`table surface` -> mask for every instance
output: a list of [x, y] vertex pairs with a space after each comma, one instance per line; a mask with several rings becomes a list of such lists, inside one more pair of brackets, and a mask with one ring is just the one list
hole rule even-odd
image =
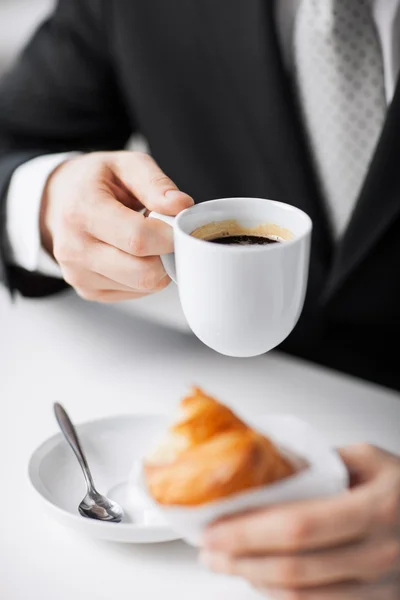
[[[233, 359], [215, 354], [190, 335], [151, 323], [113, 308], [86, 303], [70, 295], [42, 300], [19, 300], [12, 305], [4, 290], [0, 290], [0, 394], [2, 409], [0, 424], [0, 475], [1, 479], [0, 510], [2, 516], [0, 543], [0, 597], [9, 600], [70, 600], [75, 597], [90, 600], [175, 598], [249, 600], [259, 597], [242, 582], [208, 573], [197, 564], [195, 551], [181, 542], [147, 546], [120, 545], [95, 542], [70, 532], [44, 514], [27, 478], [27, 464], [31, 453], [44, 439], [57, 432], [51, 404], [57, 400], [64, 404], [78, 421], [134, 411], [157, 413], [171, 411], [190, 384], [197, 383], [233, 406], [249, 413], [294, 413], [321, 429], [331, 443], [337, 445], [366, 440], [400, 454], [400, 399], [399, 394], [275, 353], [253, 359]], [[173, 300], [174, 290], [165, 293], [166, 302], [152, 300], [152, 311], [164, 310]], [[15, 517], [5, 517], [12, 510]]]

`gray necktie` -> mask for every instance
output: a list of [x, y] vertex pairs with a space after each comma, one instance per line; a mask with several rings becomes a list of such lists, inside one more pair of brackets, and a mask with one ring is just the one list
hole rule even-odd
[[380, 45], [374, 24], [369, 0], [302, 0], [295, 23], [294, 40], [296, 78], [302, 111], [322, 189], [330, 211], [336, 235], [340, 235], [347, 226], [362, 185], [383, 126], [386, 110], [383, 63]]

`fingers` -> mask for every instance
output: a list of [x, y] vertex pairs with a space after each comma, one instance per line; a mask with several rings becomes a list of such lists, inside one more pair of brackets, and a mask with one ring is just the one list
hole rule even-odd
[[364, 536], [373, 515], [374, 507], [374, 496], [364, 491], [359, 493], [347, 492], [337, 497], [321, 500], [299, 502], [252, 513], [218, 523], [207, 531], [204, 540], [204, 547], [210, 550], [219, 551], [234, 555], [241, 555], [266, 552], [287, 552], [300, 550], [321, 548], [345, 543]]
[[111, 291], [126, 292], [130, 293], [135, 292], [139, 293], [141, 290], [136, 290], [104, 276], [93, 272], [82, 271], [79, 275], [75, 275], [74, 279], [76, 291], [83, 297], [85, 290], [89, 292], [90, 290], [97, 291], [103, 291], [107, 290]]
[[173, 252], [173, 235], [172, 228], [166, 224], [156, 219], [150, 219], [128, 208], [105, 193], [97, 204], [96, 212], [92, 212], [88, 220], [87, 232], [94, 238], [134, 256], [144, 257], [149, 256], [157, 256]]
[[152, 292], [146, 292], [132, 289], [113, 280], [95, 273], [81, 269], [72, 271], [70, 275], [67, 273], [66, 278], [71, 280], [71, 286], [73, 282], [76, 293], [82, 298], [88, 301], [106, 303], [112, 303], [135, 299], [139, 298]]
[[[300, 551], [331, 547], [361, 540], [373, 532], [392, 531], [400, 526], [400, 463], [399, 458], [369, 446], [363, 445], [342, 452], [348, 464], [364, 470], [364, 484], [342, 494], [332, 498], [292, 503], [224, 520], [209, 528], [204, 537], [203, 544], [205, 549], [235, 556], [253, 554]], [[368, 469], [373, 469], [375, 474], [367, 476]]]
[[368, 479], [376, 473], [378, 473], [383, 457], [387, 456], [385, 452], [369, 444], [359, 444], [339, 449], [339, 453], [343, 461], [351, 474], [357, 476], [357, 479], [360, 483]]
[[340, 585], [326, 586], [315, 589], [303, 589], [281, 590], [270, 588], [258, 588], [259, 592], [266, 595], [269, 600], [367, 600], [367, 598], [364, 586], [360, 586], [356, 584]]
[[[62, 172], [57, 180], [57, 186], [52, 188], [52, 196], [61, 196], [61, 200], [54, 204], [59, 222], [54, 225], [52, 234], [57, 248], [62, 244], [70, 244], [72, 240], [81, 239], [82, 235], [87, 235], [135, 256], [157, 256], [170, 253], [173, 249], [173, 236], [171, 227], [158, 220], [148, 218], [136, 211], [144, 206], [151, 210], [157, 210], [165, 214], [174, 215], [193, 204], [193, 200], [186, 194], [178, 190], [171, 180], [163, 173], [150, 156], [134, 152], [116, 152], [111, 153], [87, 155], [80, 163], [70, 164], [66, 173]], [[80, 192], [72, 195], [66, 194], [63, 179], [68, 177]]]
[[113, 154], [114, 166], [119, 178], [121, 179], [131, 192], [146, 208], [172, 216], [176, 215], [184, 209], [193, 205], [193, 199], [188, 195], [180, 191], [174, 183], [160, 168], [154, 160], [149, 155], [138, 152], [119, 152]]
[[170, 280], [166, 277], [160, 284], [157, 290], [137, 290], [130, 288], [104, 276], [85, 271], [80, 275], [73, 274], [72, 278], [75, 283], [74, 287], [77, 294], [84, 299], [90, 301], [105, 303], [121, 302], [122, 301], [136, 299], [160, 290], [167, 286]]
[[369, 526], [370, 531], [381, 532], [386, 529], [390, 531], [395, 529], [400, 530], [400, 461], [399, 457], [374, 446], [366, 444], [357, 444], [340, 450], [341, 456], [353, 477], [354, 481], [360, 486], [352, 492], [362, 492], [357, 495], [368, 494], [373, 502], [373, 514]]
[[106, 290], [99, 290], [93, 291], [83, 290], [80, 292], [76, 290], [79, 296], [88, 301], [108, 304], [137, 299], [143, 297], [145, 294], [138, 292], [122, 292]]
[[76, 256], [69, 255], [69, 260], [63, 260], [63, 275], [66, 282], [76, 289], [81, 296], [87, 299], [95, 299], [92, 295], [102, 290], [146, 294], [164, 289], [170, 281], [158, 257], [150, 257], [140, 258], [132, 256], [106, 244], [98, 242], [90, 245], [85, 252], [76, 251]]
[[115, 281], [133, 290], [148, 293], [162, 289], [168, 284], [169, 280], [159, 257], [152, 256], [140, 258], [123, 252], [111, 246], [99, 242], [96, 245], [88, 261], [87, 265], [88, 269]]
[[268, 586], [280, 588], [301, 588], [314, 587], [347, 581], [376, 581], [388, 573], [398, 560], [399, 544], [395, 539], [374, 540], [349, 547], [312, 553], [306, 555], [244, 558], [232, 558], [222, 554], [213, 554], [203, 555], [202, 562], [213, 571], [230, 575], [236, 575], [244, 578], [255, 586]]
[[266, 596], [269, 600], [398, 600], [400, 593], [400, 581], [396, 584], [368, 585], [354, 583], [329, 585], [316, 588], [283, 590], [274, 588], [258, 588], [258, 591]]
[[397, 562], [399, 553], [399, 543], [394, 539], [375, 539], [352, 546], [319, 552], [287, 556], [236, 558], [221, 554], [207, 554], [202, 556], [202, 562], [213, 571], [242, 577], [257, 587], [300, 588], [317, 587], [345, 581], [376, 581], [389, 572]]
[[[343, 459], [350, 470], [361, 474], [362, 485], [333, 498], [288, 504], [224, 520], [209, 528], [204, 539], [202, 560], [211, 570], [242, 577], [259, 589], [265, 590], [273, 597], [285, 599], [350, 599], [392, 600], [400, 596], [400, 582], [387, 584], [386, 589], [376, 583], [400, 573], [400, 461], [397, 457], [366, 444], [342, 450]], [[359, 585], [350, 585], [346, 582], [359, 582]]]
[[138, 212], [144, 207], [173, 216], [194, 203], [191, 198], [178, 190], [176, 186], [161, 170], [150, 156], [135, 152], [89, 153], [65, 162], [62, 167], [55, 170], [49, 179], [42, 205], [40, 224], [42, 237], [47, 239], [46, 247], [51, 251], [59, 264], [66, 282], [71, 284], [82, 297], [90, 300], [111, 302], [132, 298], [163, 289], [170, 282], [158, 256], [173, 252], [173, 235], [171, 227], [160, 221], [147, 218]]

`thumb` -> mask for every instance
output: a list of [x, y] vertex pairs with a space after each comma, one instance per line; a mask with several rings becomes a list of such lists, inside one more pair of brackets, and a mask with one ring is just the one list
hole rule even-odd
[[382, 456], [383, 452], [375, 446], [364, 443], [362, 444], [357, 444], [339, 449], [339, 454], [347, 468], [350, 474], [352, 487], [359, 484], [364, 483], [374, 478], [374, 477], [380, 470], [382, 462]]
[[118, 176], [130, 191], [139, 201], [144, 207], [151, 211], [156, 211], [169, 216], [176, 216], [178, 213], [194, 204], [193, 199], [187, 194], [179, 190], [173, 181], [164, 173], [151, 156], [147, 154], [138, 152], [119, 152], [114, 154], [114, 168]]

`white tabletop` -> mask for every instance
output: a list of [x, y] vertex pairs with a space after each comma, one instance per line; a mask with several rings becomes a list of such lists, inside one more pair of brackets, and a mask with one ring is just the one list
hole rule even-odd
[[[89, 600], [143, 600], [170, 597], [195, 600], [213, 599], [248, 600], [258, 597], [241, 582], [209, 574], [196, 564], [196, 552], [180, 542], [150, 546], [128, 546], [94, 542], [71, 533], [45, 515], [28, 483], [26, 472], [28, 460], [35, 447], [57, 430], [52, 413], [52, 402], [61, 401], [77, 421], [128, 412], [169, 412], [190, 384], [197, 383], [233, 406], [249, 413], [294, 413], [322, 430], [333, 444], [343, 444], [362, 440], [372, 442], [399, 453], [400, 395], [394, 392], [377, 387], [274, 353], [254, 359], [233, 359], [214, 354], [190, 335], [147, 322], [112, 308], [85, 303], [69, 295], [34, 301], [20, 300], [12, 306], [4, 290], [0, 290], [0, 393], [2, 412], [0, 423], [0, 516], [0, 597], [9, 600], [70, 600], [74, 598]], [[177, 301], [172, 287], [159, 301], [152, 300], [151, 309], [159, 315]], [[11, 511], [16, 517], [6, 518]]]

